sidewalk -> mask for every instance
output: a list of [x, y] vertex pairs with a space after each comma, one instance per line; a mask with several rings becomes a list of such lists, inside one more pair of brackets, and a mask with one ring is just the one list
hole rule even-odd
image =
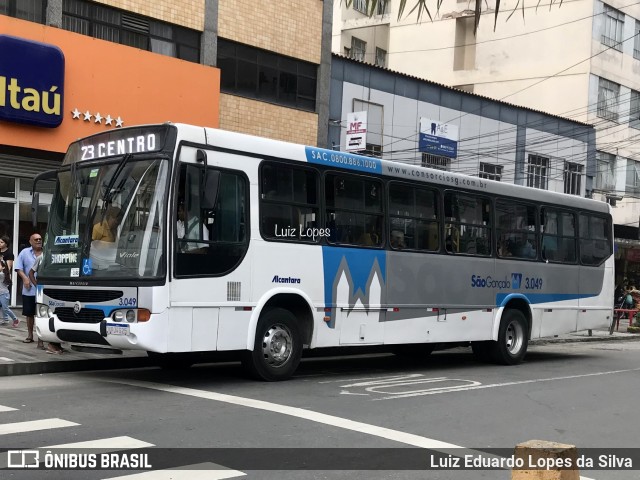
[[22, 343], [27, 336], [26, 319], [19, 314], [20, 324], [16, 329], [10, 325], [0, 326], [0, 376], [36, 374], [75, 371], [123, 368], [136, 368], [153, 365], [144, 351], [127, 351], [121, 352], [117, 350], [112, 353], [98, 353], [77, 351], [68, 344], [62, 343], [65, 352], [61, 355], [48, 354], [45, 350], [37, 349], [37, 341], [30, 343]]
[[[86, 351], [80, 351], [82, 347], [73, 348], [68, 344], [63, 343], [63, 347], [66, 351], [61, 355], [49, 354], [45, 351], [37, 348], [37, 342], [27, 343], [22, 342], [26, 337], [26, 322], [23, 316], [18, 316], [21, 321], [19, 327], [13, 328], [9, 325], [0, 327], [0, 376], [20, 375], [78, 371], [145, 367], [155, 365], [143, 351], [120, 351], [116, 350], [112, 353], [97, 353]], [[542, 345], [552, 343], [640, 340], [640, 333], [626, 333], [627, 321], [621, 323], [619, 330], [610, 335], [608, 331], [600, 330], [593, 330], [590, 336], [588, 331], [577, 332], [549, 338], [530, 340], [529, 345]]]

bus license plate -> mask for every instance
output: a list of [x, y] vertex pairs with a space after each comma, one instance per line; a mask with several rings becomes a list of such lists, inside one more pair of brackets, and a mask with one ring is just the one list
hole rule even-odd
[[107, 335], [128, 335], [129, 333], [129, 325], [125, 324], [111, 324], [107, 323], [106, 327], [106, 331]]

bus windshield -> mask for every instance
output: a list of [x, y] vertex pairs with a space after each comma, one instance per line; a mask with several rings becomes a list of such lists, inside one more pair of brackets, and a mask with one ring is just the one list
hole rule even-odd
[[129, 153], [101, 163], [84, 166], [80, 164], [71, 164], [70, 169], [61, 171], [57, 174], [57, 187], [51, 203], [50, 219], [45, 239], [43, 260], [38, 272], [39, 277], [51, 278], [120, 279], [156, 278], [164, 275], [165, 267], [163, 262], [166, 188], [169, 165], [166, 159], [156, 158], [134, 159]]

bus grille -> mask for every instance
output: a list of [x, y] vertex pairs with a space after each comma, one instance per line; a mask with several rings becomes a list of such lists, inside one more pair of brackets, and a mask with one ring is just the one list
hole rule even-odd
[[86, 290], [66, 289], [44, 288], [43, 292], [45, 296], [57, 300], [73, 302], [79, 301], [83, 303], [91, 302], [94, 303], [109, 301], [122, 297], [123, 292], [119, 290]]
[[95, 332], [89, 332], [72, 330], [60, 329], [56, 333], [59, 339], [65, 342], [82, 343], [104, 345], [109, 345], [105, 338], [102, 337], [99, 333]]
[[81, 309], [79, 313], [75, 314], [72, 307], [59, 307], [55, 309], [55, 313], [61, 321], [75, 323], [100, 323], [105, 317], [103, 310], [85, 308]]

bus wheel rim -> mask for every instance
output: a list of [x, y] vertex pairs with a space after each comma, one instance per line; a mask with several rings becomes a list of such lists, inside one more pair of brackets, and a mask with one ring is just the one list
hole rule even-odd
[[505, 344], [508, 351], [511, 355], [517, 355], [520, 351], [522, 347], [524, 338], [524, 333], [521, 323], [513, 321], [507, 326], [505, 338]]
[[262, 350], [263, 356], [267, 364], [273, 367], [280, 367], [286, 363], [291, 357], [293, 349], [293, 340], [290, 330], [285, 326], [281, 324], [271, 326], [265, 333], [262, 342]]

